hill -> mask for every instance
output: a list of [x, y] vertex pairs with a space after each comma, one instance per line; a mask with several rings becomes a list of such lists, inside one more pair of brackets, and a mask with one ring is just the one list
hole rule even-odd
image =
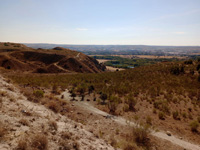
[[96, 73], [101, 72], [105, 70], [105, 66], [101, 64], [99, 64], [97, 60], [86, 55], [82, 53], [78, 52], [72, 50], [59, 47], [54, 47], [56, 48], [45, 50], [47, 49], [35, 49], [27, 47], [26, 46], [22, 44], [10, 43], [0, 43], [0, 66], [6, 69], [12, 70], [15, 71], [23, 72], [48, 73], [77, 73], [75, 72], [84, 73]]
[[[109, 72], [94, 74], [87, 74], [89, 73], [71, 75], [71, 74], [48, 75], [18, 74], [7, 75], [11, 79], [21, 87], [22, 91], [30, 90], [30, 93], [34, 93], [34, 89], [45, 89], [52, 92], [60, 98], [70, 101], [73, 104], [84, 109], [84, 111], [78, 111], [72, 114], [68, 114], [68, 116], [83, 123], [85, 125], [92, 129], [92, 132], [99, 132], [100, 136], [109, 141], [116, 142], [113, 144], [120, 145], [119, 148], [124, 148], [128, 145], [135, 143], [135, 147], [140, 148], [158, 147], [163, 150], [165, 149], [178, 149], [173, 147], [169, 148], [169, 145], [177, 144], [183, 148], [190, 149], [194, 149], [189, 146], [191, 143], [195, 144], [195, 149], [199, 149], [200, 135], [199, 136], [200, 110], [200, 60], [189, 60], [185, 61], [160, 63], [117, 72]], [[162, 138], [170, 142], [163, 144], [166, 146], [160, 145], [162, 140], [151, 136], [147, 136], [145, 130], [147, 127], [154, 131], [151, 135], [155, 136], [154, 132], [161, 131], [156, 134], [162, 133], [169, 136]], [[112, 114], [109, 116], [104, 116], [108, 119], [111, 118], [111, 121], [107, 125], [102, 117], [94, 117], [93, 113], [105, 114], [106, 112]], [[132, 129], [130, 125], [134, 123], [144, 127], [143, 128], [130, 131], [127, 128]], [[126, 126], [126, 130], [121, 127], [113, 123], [113, 120]], [[181, 145], [180, 143], [185, 143], [186, 141], [190, 142], [185, 145]], [[36, 100], [43, 104], [43, 100]], [[93, 115], [88, 115], [86, 112], [88, 112]], [[125, 122], [121, 117], [126, 118]], [[29, 93], [28, 97], [33, 97]], [[110, 139], [111, 135], [114, 139]], [[35, 99], [30, 100], [35, 101]]]

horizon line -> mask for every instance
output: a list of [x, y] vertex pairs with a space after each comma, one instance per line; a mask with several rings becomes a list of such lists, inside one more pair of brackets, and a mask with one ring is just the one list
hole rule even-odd
[[94, 46], [92, 45], [97, 46], [101, 46], [99, 45], [106, 46], [156, 46], [171, 47], [169, 46], [174, 47], [200, 47], [200, 45], [158, 45], [154, 44], [156, 45], [141, 44], [68, 44], [52, 43], [39, 43], [35, 42], [31, 43], [27, 42], [29, 43], [23, 42], [0, 42], [1, 43], [13, 43], [28, 44], [47, 44], [51, 45], [49, 44], [56, 45], [66, 45], [81, 46], [79, 45], [84, 46]]

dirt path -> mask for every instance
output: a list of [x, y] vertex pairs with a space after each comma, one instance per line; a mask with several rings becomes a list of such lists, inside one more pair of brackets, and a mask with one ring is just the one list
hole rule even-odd
[[58, 65], [58, 62], [53, 64], [55, 65], [55, 66], [62, 70], [66, 72], [70, 72], [69, 71]]
[[[80, 107], [84, 108], [84, 109], [97, 114], [107, 117], [118, 123], [122, 125], [127, 125], [136, 126], [136, 123], [132, 122], [129, 121], [121, 117], [113, 116], [107, 113], [96, 108], [89, 103], [84, 101], [79, 102], [81, 98], [78, 97], [75, 99], [79, 101], [74, 101], [74, 104]], [[150, 134], [158, 138], [166, 140], [174, 144], [182, 147], [188, 150], [200, 150], [200, 145], [193, 144], [185, 140], [183, 140], [173, 135], [173, 133], [171, 133], [171, 136], [169, 136], [163, 131], [156, 132], [152, 130]], [[69, 100], [71, 100], [72, 99], [68, 90], [67, 90], [60, 94], [63, 95], [64, 95], [64, 99]]]

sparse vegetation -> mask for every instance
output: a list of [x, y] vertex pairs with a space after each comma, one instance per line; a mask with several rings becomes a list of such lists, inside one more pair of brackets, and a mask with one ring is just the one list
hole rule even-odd
[[[48, 88], [50, 92], [56, 93], [57, 89], [62, 89], [69, 88], [74, 101], [77, 94], [80, 95], [83, 100], [90, 95], [91, 97], [95, 94], [95, 98], [97, 98], [97, 102], [105, 105], [98, 105], [99, 108], [112, 114], [118, 115], [135, 116], [135, 121], [145, 123], [148, 125], [152, 125], [152, 119], [154, 124], [160, 126], [169, 120], [179, 123], [185, 121], [187, 125], [186, 127], [190, 126], [193, 133], [198, 131], [199, 122], [189, 124], [190, 119], [199, 119], [194, 114], [198, 114], [200, 105], [199, 100], [200, 86], [198, 82], [199, 73], [195, 70], [197, 66], [196, 60], [191, 63], [180, 62], [166, 63], [162, 63], [150, 66], [139, 67], [134, 69], [116, 72], [110, 72], [94, 74], [62, 74], [34, 75], [30, 74], [22, 75], [9, 75], [10, 78], [21, 85], [25, 85]], [[37, 95], [34, 90], [34, 96], [38, 98], [40, 102], [45, 104], [50, 109], [57, 113], [63, 111], [65, 104], [56, 99], [52, 96], [51, 100], [45, 100], [44, 92], [41, 97]], [[144, 128], [142, 129], [137, 129], [134, 131], [135, 141], [138, 146], [147, 147], [149, 146], [149, 139]], [[68, 133], [65, 135], [61, 135], [64, 140], [69, 140], [72, 134]], [[99, 137], [103, 139], [105, 132], [99, 129]], [[56, 130], [56, 122], [48, 124], [52, 127], [51, 129]], [[125, 149], [135, 148], [134, 144], [128, 144]], [[62, 140], [61, 145], [62, 149], [67, 149], [68, 145], [64, 145]], [[144, 115], [140, 115], [144, 108], [147, 110]], [[111, 144], [116, 145], [116, 141], [113, 140]], [[180, 106], [185, 108], [180, 110]], [[195, 72], [191, 74], [191, 70]], [[84, 121], [76, 119], [80, 122]]]

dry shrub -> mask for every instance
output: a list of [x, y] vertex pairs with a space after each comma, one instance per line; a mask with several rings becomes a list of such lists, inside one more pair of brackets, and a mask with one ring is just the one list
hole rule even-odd
[[159, 112], [158, 117], [160, 118], [158, 119], [165, 120], [165, 114], [163, 112]]
[[57, 131], [58, 127], [56, 122], [54, 121], [50, 121], [49, 124], [50, 129], [53, 130]]
[[48, 140], [46, 136], [41, 133], [39, 133], [37, 134], [33, 136], [32, 135], [31, 142], [31, 147], [37, 150], [48, 150]]
[[3, 98], [4, 97], [8, 94], [7, 93], [6, 91], [2, 91], [1, 89], [0, 94]]
[[18, 145], [16, 149], [17, 150], [27, 150], [28, 148], [27, 139], [23, 138], [18, 141]]
[[135, 127], [133, 130], [133, 134], [135, 141], [138, 146], [143, 146], [147, 148], [148, 150], [150, 146], [149, 132], [148, 128], [142, 127]]
[[148, 117], [147, 115], [146, 122], [148, 125], [152, 125], [152, 119], [149, 115]]
[[47, 105], [49, 109], [50, 109], [56, 113], [60, 111], [60, 104], [59, 106], [58, 102], [52, 100], [50, 101], [49, 101]]
[[110, 138], [110, 145], [114, 147], [115, 148], [117, 148], [117, 141], [114, 137], [114, 136], [113, 134]]
[[19, 123], [25, 126], [29, 126], [29, 124], [28, 120], [25, 119], [21, 119], [20, 121], [19, 119]]
[[1, 121], [0, 124], [0, 140], [3, 139], [3, 138], [5, 135], [7, 131], [6, 127], [5, 126]]
[[128, 146], [127, 144], [123, 150], [137, 150], [138, 149], [135, 145], [131, 144], [128, 144]]
[[61, 136], [64, 140], [69, 139], [73, 138], [72, 137], [72, 134], [70, 132], [64, 131], [62, 133], [61, 131]]
[[3, 101], [1, 97], [0, 98], [0, 108], [1, 108], [3, 104], [2, 105]]
[[192, 121], [190, 124], [191, 130], [193, 132], [198, 132], [198, 129], [199, 125], [198, 121], [194, 120], [196, 121]]
[[76, 140], [73, 144], [73, 146], [74, 150], [80, 150], [80, 145]]
[[71, 145], [67, 142], [65, 140], [61, 140], [59, 143], [59, 147], [60, 145], [59, 150], [72, 150], [73, 149]]

